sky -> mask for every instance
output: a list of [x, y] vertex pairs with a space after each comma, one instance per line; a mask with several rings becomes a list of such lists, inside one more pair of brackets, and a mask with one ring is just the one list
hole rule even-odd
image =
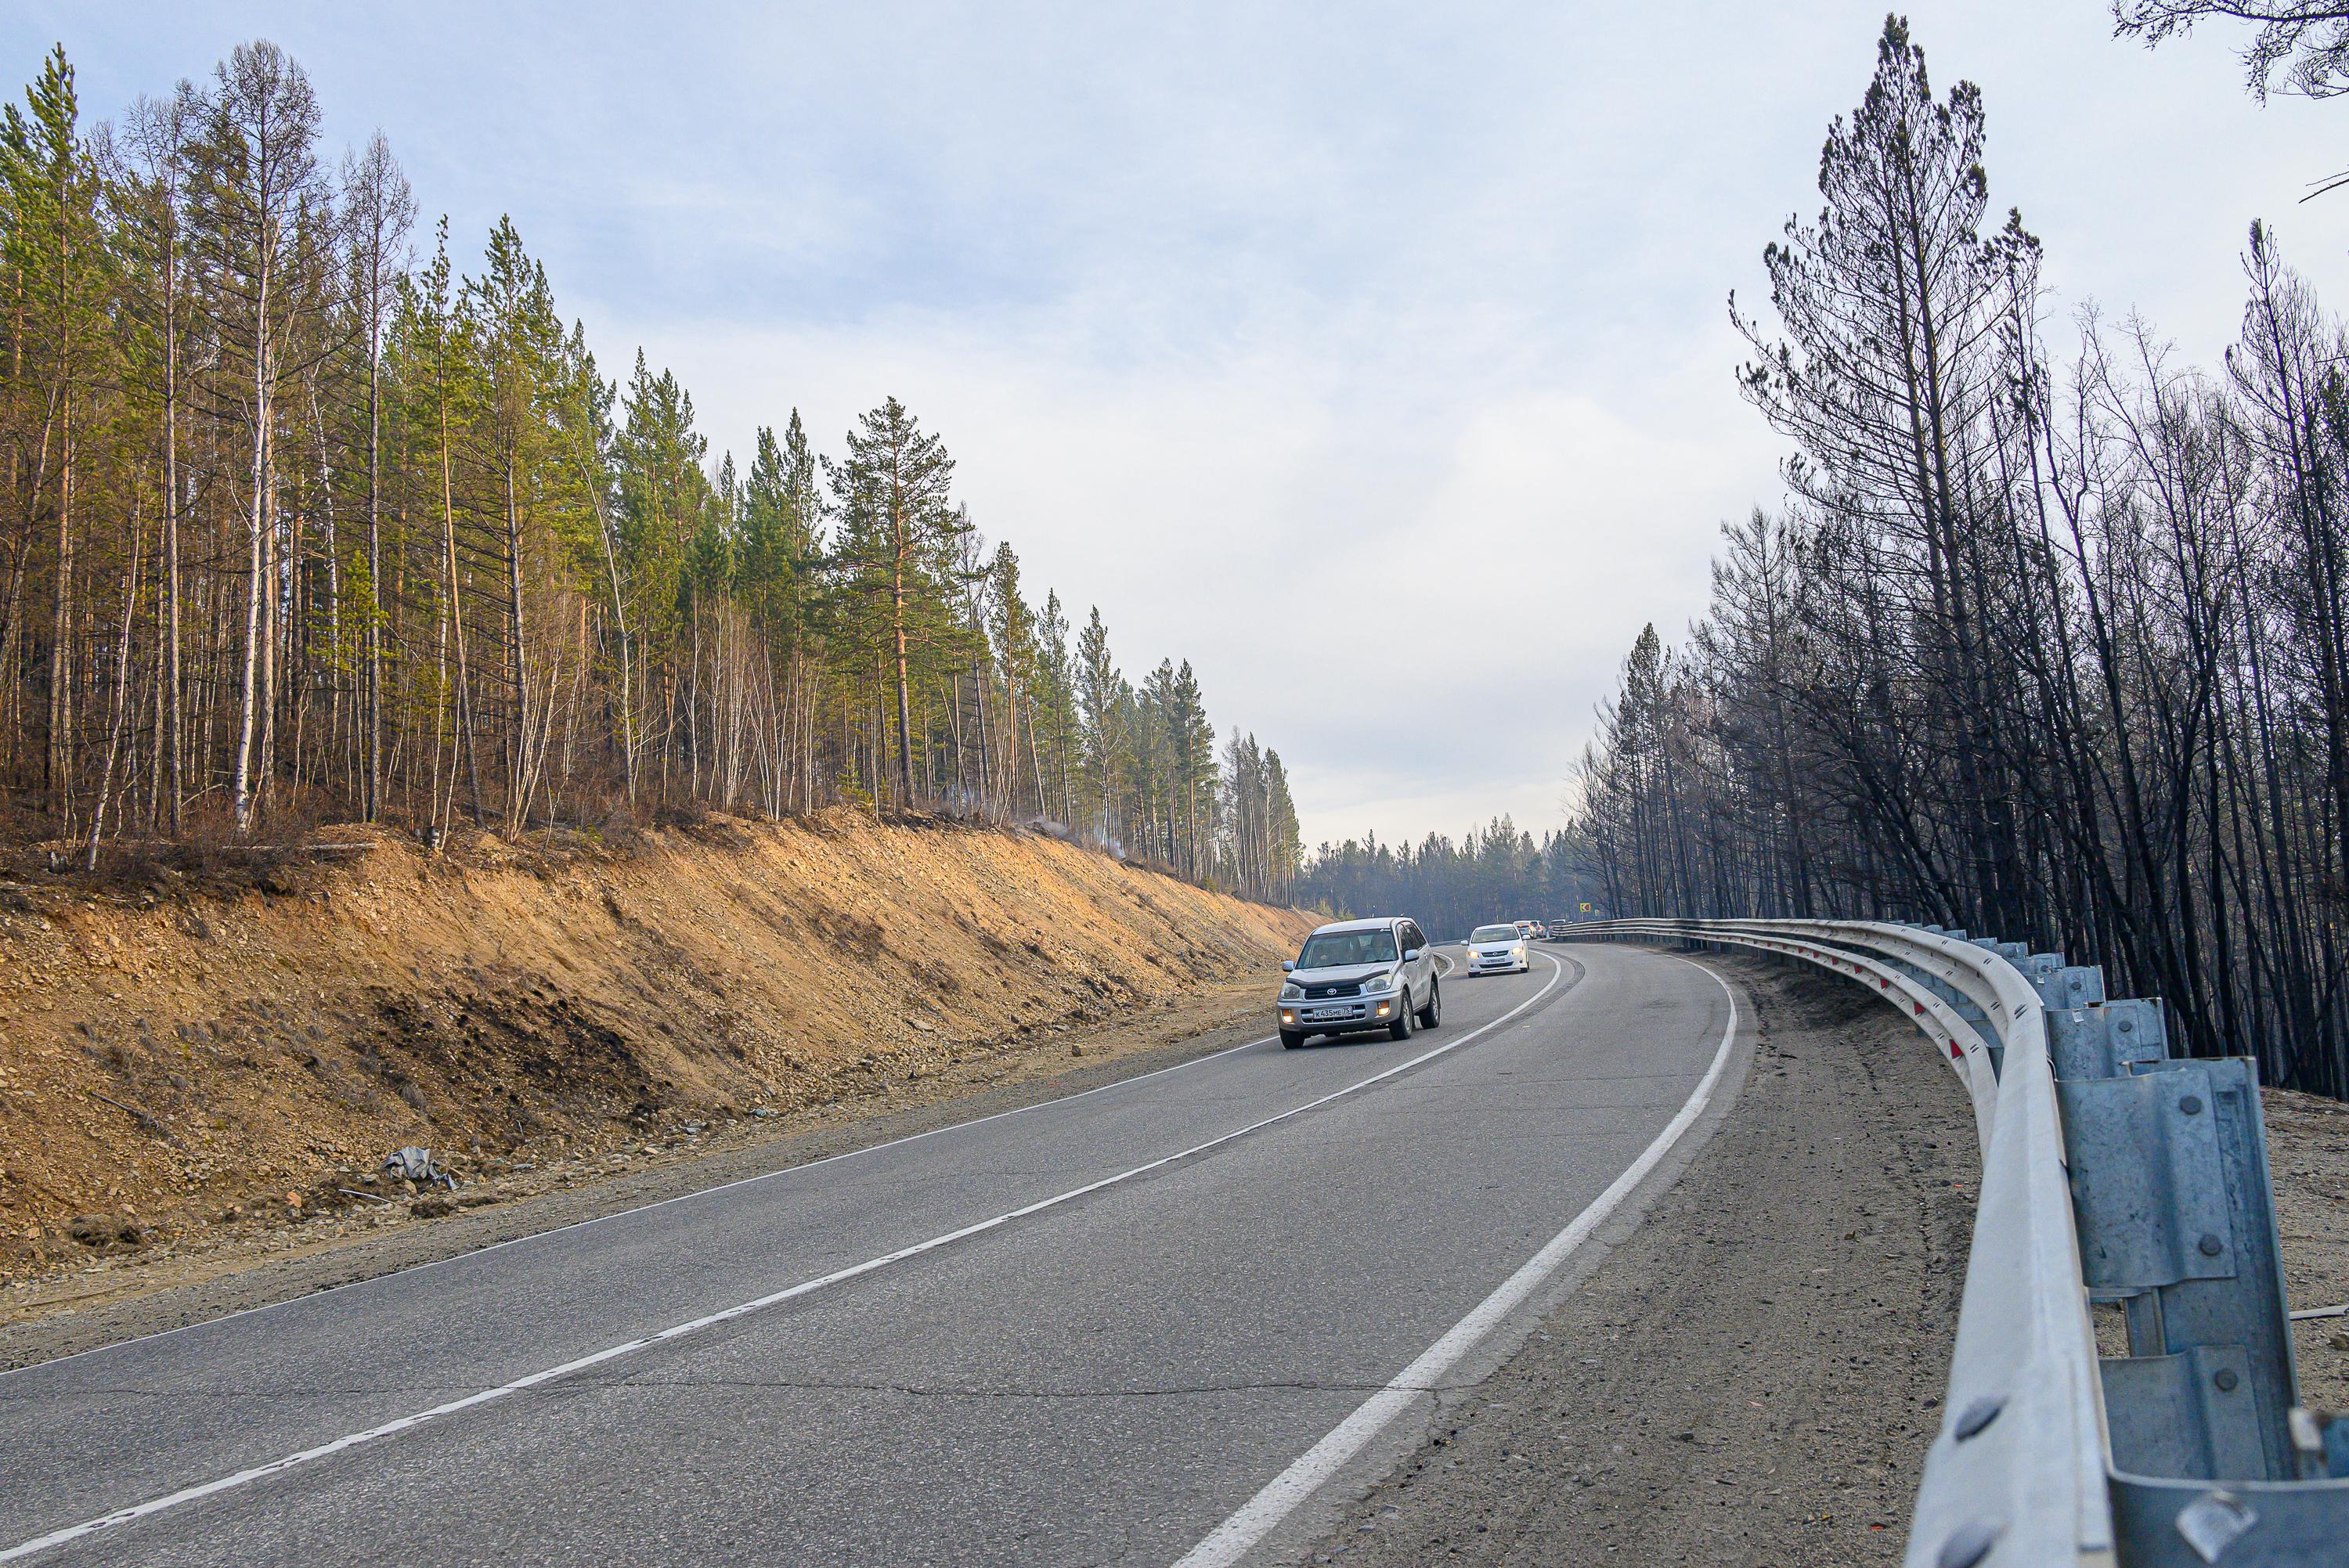
[[[1220, 727], [1252, 731], [1287, 761], [1308, 845], [1373, 830], [1386, 841], [1461, 832], [1502, 812], [1537, 833], [1562, 825], [1573, 765], [1642, 624], [1678, 640], [1703, 609], [1720, 524], [1781, 498], [1781, 444], [1738, 396], [1728, 299], [1764, 307], [1761, 252], [1791, 214], [1813, 212], [1818, 146], [1871, 76], [1880, 4], [1686, 3], [1029, 5], [405, 4], [399, 6], [16, 0], [0, 14], [0, 46], [18, 84], [62, 41], [91, 119], [211, 68], [238, 41], [271, 37], [310, 73], [336, 151], [382, 129], [410, 175], [425, 221], [447, 213], [461, 269], [507, 212], [612, 376], [642, 352], [688, 386], [713, 450], [740, 453], [797, 407], [823, 448], [890, 395], [944, 437], [976, 523], [1019, 552], [1033, 595], [1056, 587], [1077, 621], [1097, 604], [1128, 673], [1188, 657]], [[2263, 218], [2323, 294], [2349, 304], [2349, 191], [2301, 205], [2309, 182], [2349, 165], [2349, 107], [2246, 96], [2231, 25], [2154, 51], [2113, 37], [2104, 0], [1944, 0], [1906, 11], [1937, 86], [1966, 77], [1985, 93], [1992, 213], [2016, 205], [2045, 245], [2052, 340], [2085, 308], [2149, 319], [2186, 363], [2215, 367], [2239, 321], [2246, 228]]]

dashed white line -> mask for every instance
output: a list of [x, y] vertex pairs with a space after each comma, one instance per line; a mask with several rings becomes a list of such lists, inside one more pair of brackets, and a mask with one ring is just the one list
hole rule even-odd
[[1049, 1108], [1064, 1106], [1097, 1094], [1136, 1084], [1270, 1043], [1276, 1037], [1268, 1036], [1060, 1097], [1040, 1100], [719, 1183], [542, 1230], [528, 1232], [476, 1248], [172, 1327], [9, 1368], [0, 1368], [0, 1379], [54, 1367], [71, 1361], [98, 1357], [130, 1346], [195, 1332], [244, 1317], [472, 1260], [496, 1252], [777, 1179]]

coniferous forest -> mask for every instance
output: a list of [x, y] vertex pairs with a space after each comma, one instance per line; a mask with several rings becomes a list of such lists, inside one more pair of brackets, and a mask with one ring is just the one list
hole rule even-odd
[[1318, 847], [1297, 883], [1297, 897], [1331, 910], [1409, 913], [1439, 941], [1462, 939], [1475, 925], [1499, 920], [1588, 917], [1598, 911], [1580, 907], [1592, 899], [1574, 840], [1554, 830], [1538, 840], [1504, 814], [1457, 840], [1431, 832], [1415, 844], [1386, 845], [1372, 836]]
[[835, 450], [821, 450], [795, 411], [747, 455], [712, 458], [686, 387], [638, 355], [625, 378], [608, 379], [510, 221], [469, 259], [444, 222], [429, 225], [384, 137], [336, 156], [300, 65], [264, 41], [238, 47], [207, 79], [138, 103], [117, 123], [85, 124], [61, 48], [0, 120], [0, 446], [8, 512], [0, 522], [0, 842], [47, 845], [50, 862], [88, 867], [173, 845], [295, 839], [324, 822], [380, 822], [438, 844], [454, 830], [587, 830], [706, 810], [778, 818], [836, 805], [1052, 824], [1197, 880], [1261, 898], [1285, 895], [1299, 866], [1297, 819], [1279, 755], [1242, 733], [1219, 741], [1187, 661], [1123, 674], [1100, 615], [1033, 596], [1009, 544], [987, 542], [953, 490], [954, 462], [940, 437], [893, 397], [861, 417]]
[[[1785, 504], [1725, 528], [1708, 611], [1678, 647], [1649, 629], [1633, 645], [1580, 773], [1571, 853], [1613, 913], [1813, 914], [1928, 920], [2106, 965], [2115, 994], [2164, 995], [2192, 1052], [2257, 1055], [2271, 1083], [2349, 1092], [2349, 325], [2326, 311], [2273, 231], [2253, 225], [2242, 247], [2240, 335], [2218, 366], [2180, 365], [2154, 324], [2082, 311], [2051, 323], [2039, 245], [2021, 214], [1994, 208], [1984, 95], [1964, 81], [1937, 93], [1905, 23], [1892, 19], [1861, 104], [1831, 126], [1817, 170], [1821, 206], [1764, 251], [1766, 305], [1731, 304], [1753, 353], [1741, 388], [1787, 446]], [[2250, 57], [2255, 87], [2278, 67], [2342, 87], [2337, 32], [2308, 21], [2264, 29]], [[2220, 8], [2185, 0], [2127, 0], [2119, 29], [2156, 41]]]

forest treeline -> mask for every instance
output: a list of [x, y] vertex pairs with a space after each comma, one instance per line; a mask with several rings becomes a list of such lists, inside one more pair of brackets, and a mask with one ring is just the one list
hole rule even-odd
[[686, 388], [637, 356], [626, 378], [608, 381], [510, 221], [497, 224], [474, 271], [459, 271], [446, 222], [419, 235], [414, 195], [383, 137], [330, 160], [316, 98], [298, 64], [265, 41], [238, 47], [206, 83], [138, 102], [119, 123], [83, 127], [62, 48], [0, 120], [0, 439], [8, 516], [0, 524], [0, 838], [86, 864], [161, 843], [294, 836], [322, 821], [383, 821], [439, 842], [452, 830], [589, 830], [697, 809], [780, 817], [839, 803], [1050, 823], [1251, 897], [1281, 897], [1299, 868], [1297, 818], [1279, 756], [1247, 734], [1218, 739], [1187, 661], [1123, 674], [1097, 609], [1076, 624], [1055, 593], [1034, 604], [1011, 547], [987, 543], [953, 492], [953, 458], [894, 397], [863, 416], [836, 452], [818, 452], [795, 411], [748, 457], [712, 459]]
[[1580, 770], [1571, 851], [1614, 914], [1816, 914], [1926, 920], [2105, 964], [2114, 993], [2164, 995], [2191, 1051], [2257, 1055], [2271, 1082], [2336, 1095], [2349, 1092], [2349, 326], [2325, 311], [2265, 227], [2249, 232], [2240, 339], [2210, 372], [2178, 364], [2151, 324], [2081, 313], [2059, 356], [2044, 332], [2040, 247], [2017, 213], [1992, 216], [1982, 93], [1964, 82], [1937, 96], [1904, 23], [1889, 21], [1865, 99], [1830, 128], [1818, 169], [1821, 209], [1764, 251], [1771, 320], [1730, 307], [1754, 354], [1740, 380], [1748, 400], [1789, 443], [1786, 504], [1725, 528], [1707, 613], [1678, 647], [1648, 630], [1635, 642]]
[[1439, 940], [1458, 940], [1478, 924], [1505, 920], [1588, 917], [1599, 911], [1582, 906], [1596, 900], [1575, 843], [1560, 831], [1547, 833], [1538, 841], [1505, 814], [1455, 840], [1432, 832], [1417, 844], [1382, 844], [1373, 836], [1319, 846], [1297, 883], [1297, 902], [1327, 910], [1359, 914], [1389, 913], [1411, 914]]

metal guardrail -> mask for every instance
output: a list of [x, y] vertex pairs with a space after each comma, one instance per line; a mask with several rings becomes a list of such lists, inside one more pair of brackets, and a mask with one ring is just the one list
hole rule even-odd
[[[1909, 1568], [2112, 1563], [2123, 1568], [2282, 1568], [2349, 1562], [2349, 1424], [2298, 1407], [2254, 1062], [2170, 1059], [2158, 1001], [2106, 999], [2101, 970], [1940, 928], [1870, 922], [1618, 920], [1551, 928], [1555, 938], [1664, 941], [1757, 952], [1821, 966], [1873, 991], [1908, 1016], [1965, 1086], [1973, 1104], [1982, 1173], [1941, 1429], [1927, 1457], [1904, 1560]], [[2129, 1354], [2100, 1357], [2091, 1303], [2123, 1304]]]

